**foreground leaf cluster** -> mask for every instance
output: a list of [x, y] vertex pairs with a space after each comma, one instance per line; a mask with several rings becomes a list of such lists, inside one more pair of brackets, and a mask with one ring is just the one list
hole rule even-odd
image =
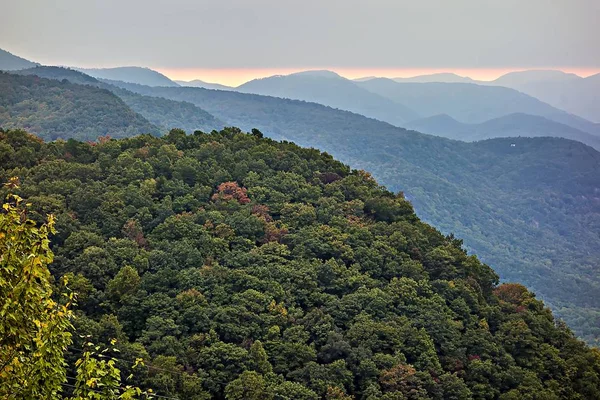
[[[52, 262], [53, 254], [49, 247], [49, 235], [55, 233], [54, 218], [50, 215], [47, 222], [39, 226], [27, 216], [28, 206], [19, 196], [10, 193], [0, 212], [0, 322], [0, 399], [64, 399], [65, 387], [73, 387], [71, 400], [90, 399], [133, 399], [142, 394], [141, 388], [121, 385], [121, 372], [115, 365], [115, 359], [103, 355], [89, 349], [82, 351], [83, 355], [75, 363], [76, 375], [71, 385], [67, 374], [68, 367], [64, 353], [72, 343], [73, 313], [71, 309], [75, 296], [72, 292], [62, 294], [57, 301], [47, 264]], [[18, 189], [18, 179], [13, 177], [5, 186], [10, 190]], [[61, 287], [66, 290], [67, 278], [63, 277]], [[149, 390], [144, 395], [152, 394]]]

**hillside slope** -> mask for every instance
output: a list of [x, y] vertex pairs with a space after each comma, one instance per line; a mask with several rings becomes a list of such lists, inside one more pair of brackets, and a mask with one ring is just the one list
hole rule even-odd
[[[597, 198], [596, 190], [600, 185], [598, 158], [600, 153], [580, 143], [555, 138], [513, 139], [499, 139], [491, 142], [510, 149], [511, 143], [533, 143], [520, 148], [533, 153], [514, 160], [502, 154], [479, 154], [478, 144], [459, 142], [409, 131], [356, 114], [336, 110], [316, 104], [241, 93], [193, 88], [156, 88], [122, 84], [130, 90], [150, 95], [191, 102], [221, 119], [248, 130], [255, 127], [271, 137], [293, 141], [304, 146], [311, 146], [327, 152], [356, 168], [361, 168], [371, 172], [390, 189], [403, 191], [414, 203], [418, 214], [447, 233], [454, 232], [465, 240], [466, 246], [495, 268], [502, 278], [524, 282], [556, 308], [578, 333], [590, 340], [600, 336], [600, 308], [595, 299], [600, 299], [599, 277], [594, 274], [600, 259], [600, 249], [596, 245], [600, 232]], [[485, 172], [493, 161], [510, 172], [512, 187], [501, 187]], [[558, 172], [561, 178], [542, 187], [539, 181], [524, 192], [522, 184], [528, 173], [535, 173], [546, 177]], [[559, 180], [566, 182], [582, 176], [582, 195], [576, 186], [558, 184]], [[536, 145], [547, 150], [547, 155], [535, 151]], [[565, 220], [570, 228], [569, 235], [564, 232]], [[545, 215], [544, 223], [539, 223], [539, 215]]]
[[[574, 338], [531, 293], [518, 283], [498, 286], [495, 272], [462, 249], [460, 239], [447, 237], [418, 219], [406, 199], [382, 189], [367, 172], [352, 170], [325, 154], [288, 143], [278, 143], [231, 128], [220, 133], [187, 135], [177, 130], [162, 138], [148, 136], [91, 144], [73, 142], [45, 144], [21, 132], [0, 133], [5, 160], [0, 166], [0, 180], [17, 175], [22, 179], [19, 194], [31, 203], [31, 217], [40, 221], [48, 211], [56, 215], [58, 234], [51, 237], [56, 259], [50, 267], [56, 277], [68, 274], [70, 286], [79, 294], [74, 349], [92, 336], [100, 346], [118, 347], [121, 372], [163, 397], [199, 399], [319, 399], [325, 398], [434, 399], [600, 399], [600, 355]], [[485, 156], [514, 150], [485, 143], [476, 148]], [[134, 370], [128, 361], [143, 357], [145, 365]]]
[[182, 129], [189, 133], [199, 130], [209, 132], [214, 129], [219, 130], [228, 125], [204, 110], [188, 102], [177, 101], [148, 96], [144, 96], [110, 85], [106, 88], [118, 96], [130, 107], [153, 123], [161, 127], [164, 133], [174, 127]]
[[35, 67], [38, 64], [15, 55], [7, 51], [0, 49], [0, 71], [9, 71]]
[[94, 86], [73, 84], [67, 81], [60, 81], [30, 76], [0, 73], [0, 128], [24, 128], [39, 135], [45, 140], [65, 139], [72, 138], [83, 140], [95, 140], [100, 136], [123, 137], [146, 133], [159, 134], [161, 130], [133, 111], [118, 97], [109, 91]]

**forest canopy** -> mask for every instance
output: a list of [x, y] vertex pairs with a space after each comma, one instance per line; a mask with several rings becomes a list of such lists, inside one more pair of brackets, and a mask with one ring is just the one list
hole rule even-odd
[[[117, 338], [122, 374], [132, 374], [136, 386], [153, 388], [160, 395], [193, 399], [563, 399], [600, 399], [600, 353], [584, 344], [521, 284], [499, 284], [495, 272], [463, 249], [462, 241], [421, 222], [404, 196], [384, 189], [365, 171], [352, 170], [326, 153], [264, 138], [258, 129], [247, 134], [234, 127], [219, 132], [186, 134], [178, 129], [161, 138], [148, 135], [86, 143], [72, 140], [47, 143], [20, 130], [0, 132], [0, 181], [18, 177], [21, 185], [16, 193], [31, 204], [28, 217], [41, 224], [53, 213], [56, 232], [49, 237], [54, 260], [49, 269], [56, 280], [66, 276], [78, 297], [73, 348], [81, 348], [81, 335], [93, 337], [102, 346]], [[147, 359], [147, 369], [132, 371], [130, 360]]]

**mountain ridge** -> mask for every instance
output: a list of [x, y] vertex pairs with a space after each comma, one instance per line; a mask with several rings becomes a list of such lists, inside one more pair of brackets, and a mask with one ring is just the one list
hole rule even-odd
[[405, 78], [390, 78], [397, 82], [405, 82], [428, 83], [469, 83], [477, 83], [477, 81], [469, 77], [465, 76], [461, 76], [454, 73], [443, 72], [439, 73], [429, 74]]
[[421, 132], [463, 141], [474, 141], [502, 137], [513, 137], [517, 136], [530, 137], [560, 137], [578, 141], [600, 150], [600, 137], [551, 120], [544, 117], [520, 113], [514, 113], [499, 117], [477, 124], [470, 124], [462, 123], [445, 114], [441, 114], [430, 117], [412, 121], [403, 126]]
[[583, 78], [573, 74], [568, 74], [558, 71], [544, 71], [552, 73], [550, 77], [536, 75], [536, 71], [524, 71], [505, 75], [490, 84], [501, 84], [531, 95], [554, 106], [594, 122], [600, 127], [600, 73]]
[[128, 66], [123, 67], [103, 68], [83, 68], [71, 67], [74, 69], [98, 79], [103, 79], [118, 80], [131, 83], [136, 83], [151, 86], [179, 86], [179, 85], [164, 75], [156, 71], [146, 67]]
[[174, 82], [181, 86], [197, 87], [209, 89], [222, 90], [234, 90], [235, 88], [230, 86], [222, 85], [222, 84], [206, 82], [199, 79], [195, 79], [190, 81], [176, 80]]

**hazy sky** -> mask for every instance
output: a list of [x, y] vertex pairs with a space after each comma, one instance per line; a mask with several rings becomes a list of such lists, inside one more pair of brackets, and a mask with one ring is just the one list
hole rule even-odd
[[46, 64], [92, 66], [142, 65], [190, 78], [198, 71], [220, 71], [231, 74], [247, 71], [266, 71], [326, 68], [359, 72], [412, 70], [421, 71], [454, 70], [504, 71], [519, 68], [557, 68], [592, 71], [600, 69], [600, 0], [326, 0], [0, 0], [0, 47], [27, 58]]

